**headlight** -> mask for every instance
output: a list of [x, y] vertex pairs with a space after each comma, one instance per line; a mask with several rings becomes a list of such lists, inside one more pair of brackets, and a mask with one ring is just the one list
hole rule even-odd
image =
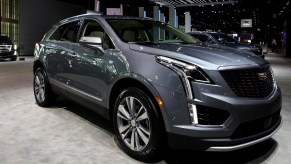
[[[195, 65], [177, 60], [162, 56], [157, 56], [157, 62], [166, 66], [174, 70], [174, 71], [178, 69], [179, 70], [180, 70], [186, 75], [189, 80], [200, 83], [213, 84], [212, 80], [208, 77], [208, 76], [202, 69]], [[176, 73], [180, 74], [179, 72]]]
[[202, 83], [212, 84], [213, 83], [207, 75], [199, 67], [192, 64], [181, 61], [166, 57], [162, 56], [157, 56], [156, 59], [157, 62], [171, 69], [177, 73], [180, 77], [182, 81], [185, 91], [187, 98], [192, 99], [193, 99], [192, 87], [191, 86], [190, 80], [195, 82]]

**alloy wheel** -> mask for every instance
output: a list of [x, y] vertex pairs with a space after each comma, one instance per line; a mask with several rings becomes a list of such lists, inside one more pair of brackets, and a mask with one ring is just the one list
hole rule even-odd
[[144, 149], [148, 144], [150, 139], [151, 134], [151, 130], [150, 121], [147, 110], [141, 102], [137, 98], [128, 96], [130, 97], [125, 97], [120, 103], [118, 106], [117, 115], [117, 124], [118, 130], [124, 143], [132, 150], [135, 151], [140, 151]]
[[43, 102], [45, 99], [45, 82], [44, 77], [41, 72], [37, 72], [35, 76], [35, 79], [34, 84], [35, 82], [34, 88], [35, 94], [38, 102]]

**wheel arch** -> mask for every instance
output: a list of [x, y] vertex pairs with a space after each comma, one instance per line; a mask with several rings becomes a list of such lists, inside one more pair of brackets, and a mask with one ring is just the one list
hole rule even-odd
[[41, 68], [39, 67], [44, 68], [44, 66], [42, 62], [38, 60], [37, 59], [34, 63], [33, 68], [33, 73], [38, 69], [36, 68]]
[[[154, 104], [158, 109], [158, 111], [161, 115], [162, 119], [163, 117], [161, 111], [161, 110], [156, 99], [156, 97], [160, 97], [153, 85], [148, 82], [144, 80], [142, 82], [139, 80], [134, 78], [128, 77], [124, 77], [115, 82], [113, 86], [111, 88], [109, 93], [107, 105], [109, 109], [109, 114], [110, 119], [112, 119], [115, 102], [115, 101], [123, 89], [130, 87], [135, 87], [142, 90], [143, 91], [150, 97]], [[164, 123], [164, 120], [163, 121]]]

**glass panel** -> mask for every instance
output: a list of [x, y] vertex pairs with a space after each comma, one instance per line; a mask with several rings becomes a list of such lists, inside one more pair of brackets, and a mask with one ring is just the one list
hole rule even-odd
[[18, 7], [18, 0], [2, 0], [0, 1], [1, 11], [1, 35], [4, 35], [9, 37], [15, 44], [17, 48], [19, 41], [19, 26], [18, 22], [19, 18]]

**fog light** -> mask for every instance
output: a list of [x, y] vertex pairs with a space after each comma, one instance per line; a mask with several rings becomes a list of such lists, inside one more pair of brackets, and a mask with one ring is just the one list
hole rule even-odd
[[198, 123], [198, 118], [196, 105], [192, 104], [188, 104], [188, 105], [190, 116], [191, 121], [193, 125], [197, 125]]

